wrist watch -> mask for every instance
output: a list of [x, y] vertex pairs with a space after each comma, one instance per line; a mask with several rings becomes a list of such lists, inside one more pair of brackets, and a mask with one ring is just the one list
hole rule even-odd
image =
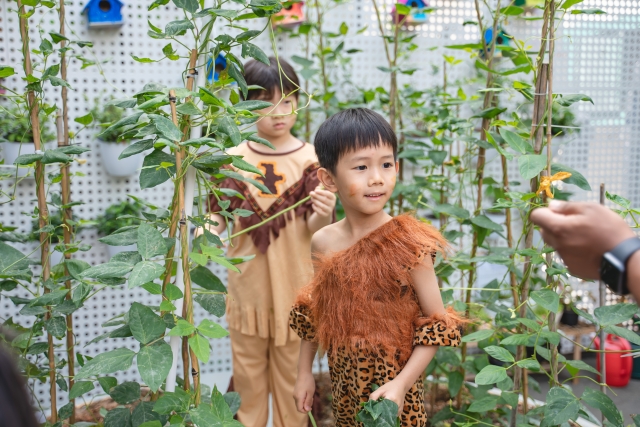
[[634, 237], [623, 241], [610, 251], [605, 253], [602, 258], [600, 270], [600, 274], [601, 280], [607, 284], [613, 292], [619, 295], [625, 295], [629, 293], [627, 282], [627, 270], [626, 265], [628, 260], [636, 251], [640, 250], [640, 238]]

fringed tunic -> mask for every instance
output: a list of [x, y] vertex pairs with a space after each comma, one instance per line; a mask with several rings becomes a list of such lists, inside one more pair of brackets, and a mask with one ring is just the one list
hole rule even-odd
[[[328, 354], [333, 397], [332, 404], [337, 427], [362, 426], [354, 420], [361, 403], [368, 401], [372, 383], [381, 386], [395, 378], [406, 364], [414, 347], [418, 345], [459, 346], [461, 337], [460, 324], [463, 320], [450, 310], [446, 314], [424, 317], [411, 280], [411, 270], [423, 262], [424, 256], [433, 256], [447, 244], [434, 228], [408, 215], [402, 215], [391, 220], [361, 239], [348, 249], [320, 257], [315, 264], [314, 279], [300, 292], [290, 315], [290, 326], [302, 339], [318, 343]], [[426, 426], [427, 420], [424, 403], [424, 378], [420, 376], [406, 394], [402, 417], [402, 426]]]

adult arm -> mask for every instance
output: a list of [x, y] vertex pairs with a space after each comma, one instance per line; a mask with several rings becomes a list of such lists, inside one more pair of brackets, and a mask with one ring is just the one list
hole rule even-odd
[[[586, 203], [551, 201], [548, 208], [538, 208], [531, 213], [531, 221], [539, 226], [543, 239], [559, 253], [572, 275], [586, 279], [596, 280], [600, 278], [599, 272], [602, 258], [604, 253], [611, 250], [623, 241], [636, 236], [634, 232], [620, 216], [604, 206], [594, 203]], [[640, 255], [637, 251], [627, 262], [627, 274], [628, 288], [635, 298], [640, 301]]]

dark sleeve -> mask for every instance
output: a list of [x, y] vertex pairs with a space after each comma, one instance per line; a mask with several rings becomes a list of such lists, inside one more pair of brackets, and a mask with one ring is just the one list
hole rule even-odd
[[291, 309], [289, 320], [291, 329], [296, 332], [299, 337], [304, 340], [314, 342], [315, 340], [315, 328], [310, 320], [310, 312], [307, 306], [297, 304]]

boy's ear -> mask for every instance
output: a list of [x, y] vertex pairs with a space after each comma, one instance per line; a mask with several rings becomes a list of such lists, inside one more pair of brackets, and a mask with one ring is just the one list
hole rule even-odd
[[395, 164], [396, 174], [399, 173], [399, 161], [396, 161]]
[[337, 194], [337, 186], [334, 180], [333, 176], [327, 169], [323, 168], [318, 168], [317, 175], [319, 180], [326, 190], [330, 191]]

